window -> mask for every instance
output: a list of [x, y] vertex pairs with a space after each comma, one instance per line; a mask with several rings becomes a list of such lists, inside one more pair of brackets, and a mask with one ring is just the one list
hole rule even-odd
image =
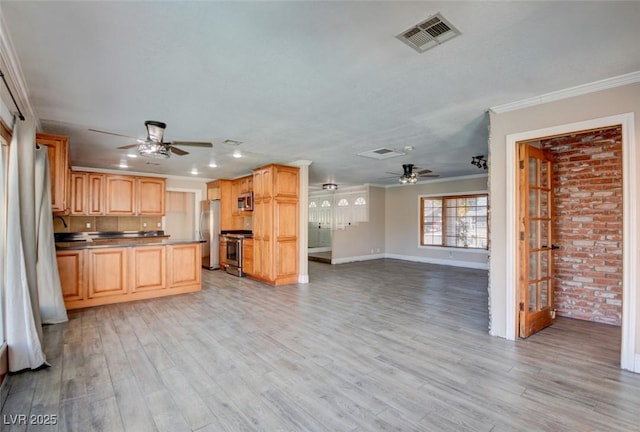
[[476, 195], [431, 197], [421, 197], [421, 246], [435, 246], [488, 249], [488, 197], [485, 193]]

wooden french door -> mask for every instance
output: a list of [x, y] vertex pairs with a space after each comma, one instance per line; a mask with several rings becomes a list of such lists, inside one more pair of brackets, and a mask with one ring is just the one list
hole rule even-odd
[[525, 143], [519, 143], [519, 182], [518, 186], [519, 198], [518, 227], [519, 231], [518, 302], [518, 327], [519, 337], [525, 338], [552, 324], [554, 319], [553, 252], [557, 247], [553, 245], [553, 231], [552, 227], [553, 213], [552, 155], [548, 152]]

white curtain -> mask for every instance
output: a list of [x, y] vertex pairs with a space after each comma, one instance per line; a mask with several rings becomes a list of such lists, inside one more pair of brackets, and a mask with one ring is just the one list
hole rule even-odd
[[8, 149], [8, 144], [3, 141], [0, 145], [0, 209], [3, 209], [0, 212], [0, 346], [6, 341], [4, 319], [5, 311], [4, 307], [5, 277], [5, 261], [6, 239], [6, 219], [7, 199], [6, 195], [7, 185]]
[[35, 126], [32, 119], [18, 121], [14, 129], [9, 155], [8, 196], [6, 237], [5, 286], [5, 320], [10, 372], [26, 369], [35, 369], [47, 363], [42, 347], [42, 332], [38, 298], [37, 275], [37, 267], [35, 190]]
[[56, 259], [51, 203], [51, 189], [47, 150], [44, 146], [36, 149], [35, 168], [35, 197], [37, 240], [37, 282], [39, 302], [42, 324], [54, 324], [68, 321], [67, 315], [64, 303]]

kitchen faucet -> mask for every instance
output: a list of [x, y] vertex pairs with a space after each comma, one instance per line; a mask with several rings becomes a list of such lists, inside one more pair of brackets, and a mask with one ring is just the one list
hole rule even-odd
[[68, 227], [66, 222], [64, 218], [63, 217], [59, 215], [55, 215], [53, 219], [58, 218], [61, 220], [64, 227], [65, 228], [67, 228]]

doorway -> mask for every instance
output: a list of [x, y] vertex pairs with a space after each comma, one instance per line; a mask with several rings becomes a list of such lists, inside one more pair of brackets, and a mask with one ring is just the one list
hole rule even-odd
[[519, 142], [519, 221], [521, 230], [519, 246], [519, 304], [518, 331], [519, 337], [526, 337], [553, 323], [555, 315], [621, 327], [622, 321], [622, 296], [623, 252], [622, 143], [622, 126], [611, 127]]
[[[613, 125], [622, 125], [622, 165], [623, 214], [622, 231], [625, 240], [622, 246], [622, 259], [623, 263], [622, 278], [622, 308], [620, 368], [640, 373], [640, 363], [635, 355], [636, 339], [637, 306], [636, 301], [637, 272], [636, 265], [638, 258], [637, 243], [638, 225], [637, 216], [638, 202], [636, 198], [638, 191], [636, 167], [635, 122], [633, 112], [616, 115], [511, 134], [506, 137], [506, 152], [507, 160], [516, 161], [517, 143], [542, 137], [560, 136], [582, 131], [611, 127]], [[505, 291], [504, 304], [507, 308], [504, 310], [505, 338], [513, 340], [517, 338], [517, 269], [518, 261], [516, 252], [519, 235], [517, 227], [517, 174], [516, 163], [507, 163], [506, 167], [507, 185], [506, 208], [507, 213], [506, 254], [505, 270], [508, 282]]]
[[165, 234], [169, 235], [172, 240], [193, 240], [196, 236], [196, 227], [195, 223], [196, 215], [196, 206], [197, 200], [194, 192], [182, 191], [167, 191], [165, 199], [166, 206], [165, 219]]

